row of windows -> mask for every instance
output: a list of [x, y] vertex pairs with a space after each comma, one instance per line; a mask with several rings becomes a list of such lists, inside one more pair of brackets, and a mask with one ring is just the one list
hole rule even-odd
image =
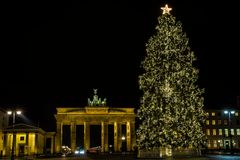
[[[222, 140], [218, 139], [220, 140], [208, 140], [207, 144], [209, 148], [214, 147], [212, 148], [223, 147], [227, 145], [230, 145], [229, 142], [230, 144], [229, 140], [224, 140], [226, 141]], [[236, 143], [233, 139], [232, 141], [233, 147], [237, 146], [236, 145]]]
[[229, 134], [230, 131], [231, 133], [231, 135], [240, 135], [240, 129], [206, 129], [206, 135], [211, 135], [215, 136], [216, 135], [220, 135], [220, 136], [224, 134], [226, 136], [230, 135]]
[[[216, 116], [216, 112], [207, 112], [207, 116], [211, 115], [212, 116]], [[237, 112], [234, 113], [235, 116], [239, 116], [239, 113]], [[222, 113], [218, 112], [218, 116], [221, 116], [221, 114]], [[224, 114], [223, 112], [222, 114]]]
[[[229, 124], [228, 120], [224, 119], [226, 120], [213, 120], [209, 121], [211, 120], [206, 120], [206, 125], [210, 125], [210, 121], [211, 123], [211, 125], [228, 125]], [[240, 121], [238, 120], [236, 120], [236, 124], [239, 125], [240, 125]], [[231, 122], [232, 122], [232, 121], [231, 120]]]

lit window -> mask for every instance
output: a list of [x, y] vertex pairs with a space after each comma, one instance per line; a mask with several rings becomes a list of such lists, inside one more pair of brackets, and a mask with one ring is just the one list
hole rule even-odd
[[206, 134], [209, 135], [210, 135], [210, 129], [206, 129]]
[[213, 135], [216, 135], [216, 129], [213, 129]]
[[20, 139], [20, 141], [24, 141], [24, 136], [21, 136]]
[[211, 141], [209, 139], [207, 143], [209, 148], [211, 147]]
[[206, 125], [209, 125], [209, 120], [206, 120]]
[[219, 146], [222, 147], [223, 147], [223, 141], [222, 140], [218, 140]]
[[212, 112], [212, 116], [215, 116], [215, 112]]
[[216, 148], [217, 148], [217, 140], [213, 140], [213, 147]]
[[237, 135], [240, 135], [240, 129], [237, 129]]
[[228, 123], [228, 121], [226, 120], [224, 120], [224, 125], [227, 125]]
[[219, 131], [219, 135], [222, 135], [222, 129], [217, 130]]
[[231, 135], [234, 135], [234, 129], [231, 129]]
[[228, 129], [225, 129], [225, 135], [228, 136]]
[[216, 124], [215, 120], [212, 120], [212, 125], [215, 125]]
[[238, 116], [238, 112], [235, 112], [235, 116]]
[[206, 115], [209, 116], [209, 112], [206, 112]]

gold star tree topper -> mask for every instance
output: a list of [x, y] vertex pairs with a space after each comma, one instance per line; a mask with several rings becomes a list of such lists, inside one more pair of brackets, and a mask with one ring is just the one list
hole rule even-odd
[[170, 14], [170, 12], [172, 9], [173, 8], [168, 8], [168, 5], [166, 3], [165, 7], [161, 7], [162, 11], [163, 9], [163, 14]]

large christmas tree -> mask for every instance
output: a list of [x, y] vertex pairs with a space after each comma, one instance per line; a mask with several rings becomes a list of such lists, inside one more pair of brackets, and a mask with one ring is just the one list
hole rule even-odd
[[158, 24], [156, 27], [156, 33], [152, 36], [151, 36], [146, 45], [146, 56], [142, 63], [144, 73], [139, 76], [139, 81], [140, 89], [143, 93], [140, 108], [138, 111], [138, 117], [141, 123], [137, 131], [137, 143], [140, 148], [151, 149], [158, 147], [166, 147], [170, 146], [171, 148], [180, 147], [199, 147], [204, 141], [204, 134], [202, 130], [202, 125], [205, 120], [205, 113], [203, 110], [203, 104], [204, 100], [202, 95], [204, 91], [198, 87], [196, 83], [198, 78], [198, 70], [193, 65], [193, 63], [196, 59], [188, 44], [188, 39], [186, 35], [183, 31], [181, 23], [174, 18], [169, 12], [172, 9], [167, 6], [162, 7], [163, 13], [158, 19]]

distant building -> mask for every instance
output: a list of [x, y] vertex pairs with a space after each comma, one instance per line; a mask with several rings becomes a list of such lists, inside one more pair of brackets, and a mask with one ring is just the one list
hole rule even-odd
[[[45, 153], [48, 153], [53, 154], [54, 150], [53, 151], [54, 141], [54, 137], [55, 133], [53, 132], [46, 132], [40, 128], [31, 125], [23, 124], [15, 124], [17, 125], [6, 127], [3, 131], [4, 136], [3, 141], [3, 156], [10, 156], [12, 152], [12, 147], [14, 144], [14, 155], [18, 156], [33, 155], [37, 155]], [[13, 131], [14, 133], [15, 138], [15, 142], [13, 145]]]
[[3, 130], [6, 126], [7, 128], [8, 122], [8, 117], [5, 110], [4, 110], [0, 108], [0, 156], [4, 155], [3, 154], [3, 139], [4, 137]]
[[[231, 145], [233, 149], [240, 149], [240, 110], [227, 110], [229, 111], [221, 110], [206, 110], [208, 117], [203, 128], [206, 135], [208, 139], [207, 145], [208, 149], [231, 149]], [[232, 144], [231, 142], [232, 139]]]

